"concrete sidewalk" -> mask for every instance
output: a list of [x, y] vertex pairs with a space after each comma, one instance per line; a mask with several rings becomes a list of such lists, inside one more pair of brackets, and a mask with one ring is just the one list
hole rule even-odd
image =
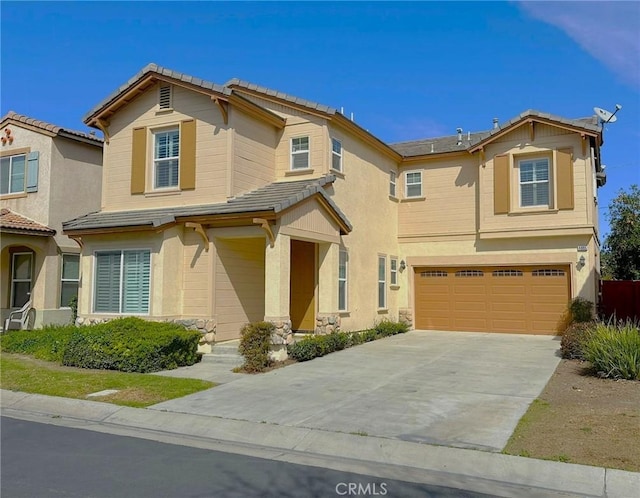
[[426, 483], [506, 497], [556, 497], [565, 496], [631, 498], [637, 496], [640, 488], [640, 474], [580, 465], [531, 459], [481, 451], [446, 447], [379, 437], [362, 436], [321, 430], [233, 420], [201, 415], [122, 407], [105, 403], [22, 393], [2, 390], [0, 394], [1, 415], [5, 416], [196, 447], [249, 455], [301, 464], [354, 472], [384, 478]]

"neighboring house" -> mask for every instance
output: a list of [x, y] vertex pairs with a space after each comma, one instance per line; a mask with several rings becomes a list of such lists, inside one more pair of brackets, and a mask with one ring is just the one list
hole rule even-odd
[[82, 244], [81, 322], [132, 314], [162, 320], [184, 320], [219, 340], [237, 338], [243, 323], [264, 319], [275, 322], [284, 342], [291, 330], [358, 330], [384, 319], [402, 319], [417, 328], [553, 334], [571, 297], [580, 296], [596, 301], [599, 261], [596, 186], [603, 182], [599, 151], [603, 131], [595, 118], [570, 120], [530, 110], [486, 132], [387, 145], [333, 108], [238, 80], [219, 85], [150, 64], [87, 114], [84, 123], [105, 132], [102, 210], [64, 223], [64, 232]]
[[1, 274], [0, 285], [2, 324], [12, 309], [20, 308], [31, 297], [35, 311], [34, 326], [52, 323], [68, 323], [71, 317], [70, 300], [77, 294], [79, 278], [79, 245], [62, 233], [61, 221], [100, 209], [102, 169], [102, 140], [90, 134], [69, 130], [9, 111], [0, 122], [0, 251]]

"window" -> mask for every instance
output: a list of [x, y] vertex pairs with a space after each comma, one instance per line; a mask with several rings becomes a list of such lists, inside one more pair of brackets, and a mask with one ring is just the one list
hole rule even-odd
[[19, 308], [26, 304], [29, 299], [32, 287], [32, 277], [33, 253], [27, 252], [25, 253], [13, 253], [12, 258], [11, 307], [15, 308]]
[[61, 285], [60, 300], [60, 307], [63, 308], [70, 307], [71, 300], [78, 295], [79, 277], [79, 263], [80, 259], [79, 255], [73, 254], [62, 254], [62, 261]]
[[379, 256], [378, 259], [378, 309], [386, 309], [386, 256]]
[[154, 188], [158, 189], [165, 188], [177, 187], [179, 180], [179, 151], [180, 147], [179, 132], [178, 128], [170, 130], [155, 132], [154, 135]]
[[406, 198], [417, 197], [422, 197], [422, 172], [406, 172], [406, 180], [405, 184], [406, 188]]
[[294, 170], [309, 168], [309, 137], [291, 138], [291, 169]]
[[564, 276], [565, 272], [563, 270], [555, 269], [541, 269], [539, 270], [535, 270], [532, 272], [532, 276], [537, 277], [543, 277], [560, 276]]
[[26, 158], [26, 154], [21, 154], [17, 155], [0, 158], [0, 194], [8, 194], [25, 192]]
[[398, 262], [397, 258], [391, 256], [390, 261], [390, 286], [394, 286], [398, 285], [398, 280], [397, 276], [398, 272]]
[[395, 197], [397, 197], [396, 190], [396, 174], [394, 171], [390, 171], [389, 175], [390, 181], [389, 192], [390, 196]]
[[95, 277], [94, 312], [117, 313], [128, 313], [145, 314], [149, 312], [150, 268], [150, 250], [127, 250], [125, 251], [111, 251], [97, 252], [95, 256]]
[[342, 172], [342, 145], [340, 141], [332, 137], [332, 169], [339, 172]]
[[348, 267], [348, 254], [346, 250], [341, 249], [339, 252], [338, 284], [338, 311], [346, 311], [348, 303], [347, 300], [347, 289]]
[[158, 101], [160, 110], [168, 110], [172, 109], [172, 90], [170, 85], [166, 85], [159, 87]]
[[514, 270], [509, 269], [505, 270], [496, 270], [491, 273], [495, 277], [522, 277], [523, 275], [523, 271], [519, 270]]
[[484, 276], [484, 272], [480, 270], [461, 270], [455, 272], [455, 276], [458, 277], [480, 277]]
[[419, 276], [428, 278], [437, 277], [445, 277], [449, 276], [447, 271], [437, 270], [432, 270], [430, 271], [424, 271], [419, 274], [421, 275]]
[[543, 159], [534, 159], [522, 160], [519, 162], [520, 178], [520, 207], [541, 206], [549, 206], [549, 160], [545, 158]]

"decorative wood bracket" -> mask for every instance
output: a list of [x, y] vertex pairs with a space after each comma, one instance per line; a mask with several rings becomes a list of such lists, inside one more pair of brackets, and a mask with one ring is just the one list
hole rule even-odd
[[96, 127], [97, 127], [103, 132], [104, 136], [104, 140], [106, 144], [109, 144], [110, 138], [108, 130], [109, 122], [102, 119], [96, 119], [95, 122]]
[[479, 151], [480, 153], [480, 158], [483, 169], [486, 165], [485, 158], [485, 151], [484, 147], [481, 147]]
[[266, 219], [260, 218], [253, 218], [253, 223], [256, 224], [260, 225], [263, 230], [265, 230], [266, 233], [270, 243], [270, 247], [274, 248], [275, 238], [273, 232], [269, 223]]
[[581, 134], [582, 144], [582, 152], [583, 158], [586, 154], [587, 144], [587, 138], [585, 134]]
[[84, 244], [81, 237], [80, 236], [68, 235], [68, 237], [76, 242], [79, 246], [81, 250], [84, 248]]
[[219, 108], [223, 118], [224, 124], [228, 124], [228, 103], [221, 100], [217, 97], [210, 97], [213, 101]]
[[532, 143], [535, 139], [535, 125], [534, 121], [530, 121], [529, 124], [529, 130], [530, 140]]
[[201, 224], [199, 223], [190, 222], [186, 222], [185, 227], [189, 228], [193, 228], [202, 238], [205, 245], [204, 247], [206, 252], [208, 252], [210, 242], [205, 230], [203, 228]]

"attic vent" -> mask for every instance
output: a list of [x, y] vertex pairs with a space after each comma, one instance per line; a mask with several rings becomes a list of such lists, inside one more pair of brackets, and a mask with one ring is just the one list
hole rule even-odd
[[171, 109], [172, 107], [171, 90], [171, 86], [161, 86], [159, 89], [159, 109], [162, 110]]

